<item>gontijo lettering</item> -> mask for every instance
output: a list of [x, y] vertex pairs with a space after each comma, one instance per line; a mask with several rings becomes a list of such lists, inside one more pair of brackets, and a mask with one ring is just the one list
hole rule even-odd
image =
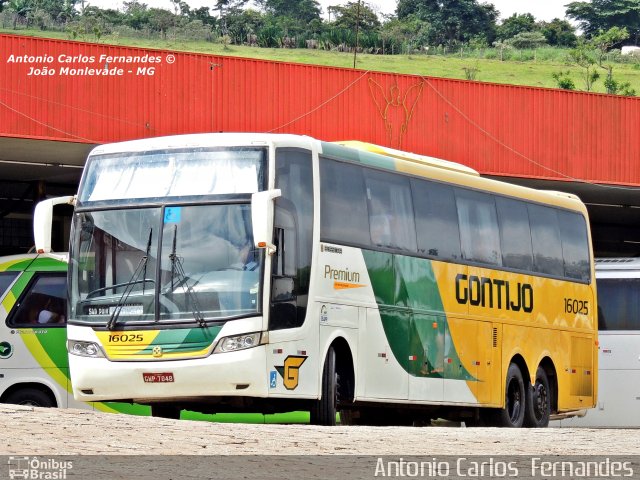
[[492, 279], [486, 277], [470, 276], [463, 274], [457, 274], [455, 281], [456, 300], [460, 304], [469, 304], [473, 306], [477, 306], [510, 310], [517, 312], [521, 310], [527, 313], [532, 312], [534, 303], [533, 287], [529, 284], [519, 282], [514, 286], [508, 280]]

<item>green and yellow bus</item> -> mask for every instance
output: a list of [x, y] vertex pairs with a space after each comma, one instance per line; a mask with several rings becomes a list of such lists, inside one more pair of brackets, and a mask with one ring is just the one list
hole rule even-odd
[[552, 415], [566, 415], [595, 406], [597, 386], [597, 311], [592, 250], [586, 209], [577, 197], [563, 193], [538, 191], [480, 177], [475, 171], [457, 164], [357, 142], [329, 143], [302, 136], [263, 134], [202, 134], [149, 139], [99, 146], [90, 153], [79, 188], [70, 241], [68, 348], [73, 394], [78, 401], [129, 401], [150, 405], [153, 415], [177, 417], [182, 409], [206, 412], [279, 412], [308, 409], [313, 424], [334, 425], [339, 411], [343, 423], [423, 423], [438, 417], [479, 425], [544, 427]]
[[67, 286], [67, 254], [46, 253], [13, 255], [0, 258], [0, 402], [41, 407], [53, 407], [91, 409], [114, 413], [149, 414], [149, 408], [145, 406], [113, 403], [87, 403], [75, 401], [71, 392], [66, 344]]

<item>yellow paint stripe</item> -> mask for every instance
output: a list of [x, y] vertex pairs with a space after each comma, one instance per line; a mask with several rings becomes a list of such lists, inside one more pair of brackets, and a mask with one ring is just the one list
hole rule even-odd
[[183, 353], [165, 353], [160, 357], [154, 357], [153, 354], [129, 354], [131, 353], [122, 354], [114, 353], [108, 357], [114, 360], [159, 360], [176, 359], [180, 358], [183, 359], [201, 357], [207, 354], [210, 349], [210, 345], [208, 347], [199, 351], [195, 351]]
[[[138, 331], [112, 332], [108, 331], [102, 332], [95, 332], [108, 357], [112, 359], [119, 358], [145, 358], [137, 353], [143, 351], [151, 345], [161, 331], [155, 330], [151, 331]], [[110, 342], [109, 339], [122, 337], [127, 338], [134, 338], [139, 336], [140, 340], [134, 341]], [[128, 349], [125, 355], [117, 353], [124, 348]], [[149, 358], [152, 358], [150, 354]]]
[[105, 413], [122, 413], [103, 403], [98, 402], [94, 402], [93, 405], [94, 409]]
[[46, 372], [65, 390], [70, 393], [71, 393], [70, 383], [67, 378], [58, 367], [50, 367], [50, 365], [55, 365], [55, 364], [37, 339], [37, 335], [33, 332], [28, 334], [21, 334], [20, 336], [30, 352], [43, 369]]
[[361, 288], [366, 286], [366, 285], [335, 281], [334, 284], [334, 289], [339, 290], [346, 289]]
[[10, 312], [10, 311], [15, 304], [17, 299], [16, 298], [14, 294], [10, 291], [5, 295], [5, 296], [2, 302], [2, 305], [7, 313]]
[[0, 263], [0, 271], [3, 271], [14, 265], [18, 263], [24, 262], [26, 260], [31, 260], [32, 258], [28, 256], [25, 256], [20, 258], [14, 259], [13, 260], [2, 263]]

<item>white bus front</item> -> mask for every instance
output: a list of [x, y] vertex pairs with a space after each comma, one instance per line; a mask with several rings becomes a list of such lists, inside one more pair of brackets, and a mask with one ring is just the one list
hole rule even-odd
[[[267, 188], [276, 181], [267, 173], [276, 151], [274, 144], [238, 135], [205, 135], [155, 139], [160, 145], [139, 141], [98, 147], [89, 157], [80, 187], [73, 224], [70, 258], [70, 309], [68, 343], [73, 390], [76, 399], [85, 401], [130, 400], [151, 404], [155, 414], [174, 416], [178, 406], [207, 404], [213, 398], [227, 407], [199, 408], [203, 410], [221, 411], [247, 408], [239, 399], [263, 398], [276, 393], [273, 366], [267, 367], [268, 330], [302, 326], [305, 310], [296, 309], [296, 298], [307, 300], [309, 267], [301, 289], [296, 261], [311, 255], [311, 222], [302, 248], [293, 240], [289, 250], [299, 252], [290, 267], [278, 266], [278, 255], [267, 255], [273, 239], [273, 204], [280, 191]], [[311, 186], [311, 150], [293, 149], [303, 153], [300, 163]], [[270, 325], [264, 310], [283, 313], [280, 325]], [[286, 229], [276, 229], [275, 241], [285, 242]], [[252, 219], [252, 215], [258, 215], [256, 239]], [[274, 286], [265, 297], [265, 281]], [[304, 194], [313, 205], [311, 187]], [[281, 289], [282, 303], [273, 298]], [[287, 277], [286, 269], [295, 271]]]

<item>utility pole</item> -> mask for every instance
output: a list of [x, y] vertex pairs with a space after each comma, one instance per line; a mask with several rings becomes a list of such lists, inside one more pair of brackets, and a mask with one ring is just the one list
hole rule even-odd
[[356, 16], [355, 46], [354, 53], [353, 67], [355, 70], [356, 66], [357, 52], [359, 44], [359, 28], [360, 10], [361, 0], [358, 0]]

